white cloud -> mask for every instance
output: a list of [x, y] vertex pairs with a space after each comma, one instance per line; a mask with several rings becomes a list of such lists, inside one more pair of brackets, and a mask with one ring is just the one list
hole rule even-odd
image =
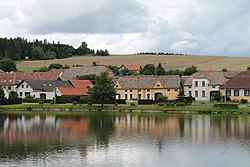
[[195, 42], [191, 42], [187, 40], [182, 40], [184, 41], [180, 41], [173, 43], [174, 44], [170, 45], [170, 49], [176, 52], [181, 52], [190, 50], [195, 49], [197, 49], [199, 47], [197, 43]]

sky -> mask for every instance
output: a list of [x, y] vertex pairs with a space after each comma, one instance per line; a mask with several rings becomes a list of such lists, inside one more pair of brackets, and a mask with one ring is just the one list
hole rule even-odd
[[71, 0], [67, 1], [57, 0], [0, 0], [0, 37], [23, 37], [31, 41], [36, 39], [52, 41], [69, 44], [77, 48], [83, 41], [87, 42], [90, 49], [108, 49], [110, 53], [117, 54], [145, 52], [168, 52], [199, 55], [240, 56], [250, 56], [250, 12], [249, 8], [250, 4], [250, 0]]

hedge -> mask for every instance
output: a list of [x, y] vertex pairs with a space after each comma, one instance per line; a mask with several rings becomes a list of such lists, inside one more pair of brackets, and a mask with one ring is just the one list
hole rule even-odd
[[23, 98], [23, 103], [40, 103], [38, 102], [43, 101], [43, 103], [49, 103], [54, 100], [40, 99], [31, 99], [25, 98], [24, 100]]
[[153, 104], [155, 102], [152, 100], [138, 100], [138, 104], [143, 104], [141, 105], [146, 104]]
[[71, 103], [72, 102], [72, 98], [69, 96], [57, 96], [56, 99], [56, 103], [63, 104], [67, 103]]
[[116, 101], [115, 102], [119, 104], [126, 104], [126, 99], [116, 99]]
[[22, 100], [23, 101], [21, 98], [18, 98], [14, 99], [10, 99], [0, 100], [0, 105], [4, 105], [15, 104], [22, 104]]
[[238, 107], [239, 109], [238, 104], [228, 103], [222, 103], [218, 104], [214, 104], [214, 107], [218, 108], [229, 109], [238, 109]]
[[93, 104], [114, 104], [115, 102], [115, 100], [106, 100], [100, 101], [102, 100], [97, 100], [93, 99], [88, 96], [84, 96], [80, 98], [80, 103], [83, 104], [88, 104], [90, 102]]

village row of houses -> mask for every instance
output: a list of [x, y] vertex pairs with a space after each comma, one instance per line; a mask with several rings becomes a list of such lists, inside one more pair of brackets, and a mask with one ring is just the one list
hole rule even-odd
[[[182, 85], [183, 85], [185, 96], [189, 96], [194, 97], [196, 101], [210, 101], [212, 93], [220, 91], [222, 96], [227, 95], [233, 100], [237, 100], [246, 99], [250, 102], [250, 71], [242, 72], [238, 74], [231, 72], [205, 71], [199, 71], [190, 76], [166, 75], [162, 76], [144, 75], [132, 76], [114, 77], [113, 72], [104, 66], [91, 66], [87, 67], [74, 67], [64, 70], [52, 70], [48, 72], [9, 72], [11, 73], [0, 72], [0, 86], [5, 90], [7, 98], [9, 92], [13, 91], [17, 93], [19, 98], [25, 98], [28, 94], [38, 99], [54, 99], [55, 96], [88, 96], [88, 89], [94, 85], [90, 80], [76, 80], [77, 76], [93, 74], [98, 75], [103, 72], [108, 72], [110, 77], [114, 80], [116, 92], [117, 92], [116, 99], [123, 99], [130, 100], [145, 99], [156, 100], [161, 95], [168, 97], [169, 100], [175, 100], [178, 96]], [[139, 66], [135, 68], [128, 65], [122, 65], [121, 68], [125, 68], [137, 71], [142, 67]]]

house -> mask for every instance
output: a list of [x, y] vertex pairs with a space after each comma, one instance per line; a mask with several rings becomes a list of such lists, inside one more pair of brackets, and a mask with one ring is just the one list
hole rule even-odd
[[124, 64], [120, 66], [119, 70], [128, 69], [130, 71], [139, 72], [139, 71], [142, 67], [139, 65], [134, 65]]
[[19, 98], [24, 98], [28, 95], [30, 95], [37, 99], [48, 99], [52, 100], [55, 96], [56, 92], [56, 87], [67, 87], [72, 88], [73, 86], [67, 81], [49, 80], [24, 80], [18, 84], [16, 88], [17, 92]]
[[87, 80], [69, 80], [69, 81], [73, 87], [58, 87], [57, 90], [57, 95], [60, 96], [86, 96], [90, 95], [88, 93], [89, 88], [93, 86], [93, 83], [91, 81]]
[[78, 77], [76, 76], [89, 75], [95, 75], [97, 76], [104, 72], [108, 72], [109, 76], [109, 77], [113, 77], [114, 75], [111, 70], [104, 66], [88, 66], [86, 67], [73, 67], [65, 70], [60, 78], [62, 80], [66, 80], [64, 81], [75, 79]]
[[4, 73], [0, 72], [0, 86], [4, 88], [9, 92], [14, 91], [16, 92], [16, 86], [22, 82], [24, 80], [56, 80], [62, 75], [62, 71], [60, 70], [55, 69], [48, 72], [8, 72]]
[[221, 93], [224, 97], [225, 96], [225, 92], [226, 90], [226, 95], [232, 100], [241, 101], [239, 100], [244, 99], [248, 100], [249, 103], [250, 101], [250, 71], [245, 71], [240, 73], [228, 81], [223, 84], [220, 88]]
[[181, 80], [179, 76], [178, 75], [160, 76], [152, 76], [146, 75], [148, 76], [124, 76], [117, 79], [116, 80], [115, 84], [115, 88], [117, 92], [116, 99], [124, 99], [128, 100], [139, 99], [157, 100], [157, 97], [160, 95], [167, 96], [169, 100], [171, 100], [176, 99], [179, 93], [180, 84]]
[[186, 78], [186, 79], [183, 85], [184, 85], [184, 88], [185, 96], [190, 96], [194, 97], [196, 101], [210, 101], [211, 95], [212, 93], [216, 91], [220, 91], [220, 86], [236, 75], [235, 73], [224, 72], [212, 71], [198, 71], [192, 75]]

